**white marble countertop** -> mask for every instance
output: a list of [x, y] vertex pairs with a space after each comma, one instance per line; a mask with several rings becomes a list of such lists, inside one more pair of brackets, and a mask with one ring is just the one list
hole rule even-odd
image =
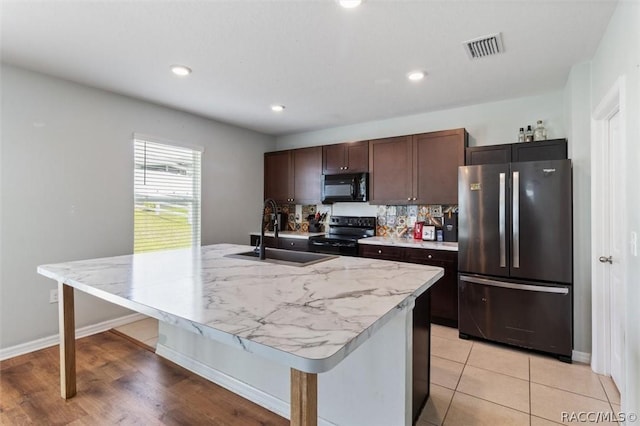
[[414, 248], [441, 250], [450, 251], [458, 251], [458, 242], [446, 242], [426, 241], [410, 239], [400, 238], [376, 237], [370, 237], [358, 240], [359, 244], [381, 245], [390, 246], [396, 246]]
[[[325, 232], [319, 232], [315, 233], [311, 232], [284, 231], [283, 231], [279, 231], [279, 237], [288, 238], [307, 239], [314, 236], [320, 236], [325, 235]], [[265, 236], [274, 237], [274, 233], [269, 231], [265, 232]], [[260, 232], [251, 232], [250, 235], [260, 236]]]
[[443, 269], [429, 266], [352, 257], [339, 257], [304, 267], [292, 266], [226, 257], [225, 255], [251, 250], [251, 246], [218, 244], [199, 248], [147, 253], [38, 266], [38, 273], [100, 298], [210, 338], [268, 358], [304, 372], [319, 373], [330, 370], [399, 312], [413, 307], [415, 299], [443, 276]]

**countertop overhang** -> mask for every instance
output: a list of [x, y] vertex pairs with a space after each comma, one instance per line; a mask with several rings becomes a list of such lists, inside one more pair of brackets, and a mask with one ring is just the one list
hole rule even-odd
[[100, 298], [180, 327], [305, 372], [318, 373], [330, 370], [402, 310], [412, 309], [416, 298], [443, 276], [443, 269], [438, 267], [352, 257], [341, 257], [304, 267], [286, 266], [224, 256], [249, 250], [250, 246], [226, 244], [218, 244], [199, 248], [129, 255], [38, 266], [40, 274]]

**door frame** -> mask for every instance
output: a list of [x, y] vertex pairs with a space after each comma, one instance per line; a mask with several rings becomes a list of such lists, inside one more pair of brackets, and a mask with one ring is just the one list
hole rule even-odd
[[[599, 256], [608, 255], [609, 246], [608, 234], [601, 224], [610, 219], [611, 209], [599, 201], [605, 199], [608, 186], [609, 158], [607, 146], [608, 136], [608, 120], [618, 111], [620, 123], [620, 147], [623, 159], [627, 150], [626, 125], [626, 84], [624, 76], [620, 76], [592, 112], [591, 127], [592, 142], [591, 147], [591, 187], [592, 191], [591, 206], [591, 224], [592, 242], [591, 246], [592, 294], [592, 346], [591, 367], [595, 373], [607, 375], [611, 374], [610, 340], [611, 318], [611, 294], [607, 265], [597, 261]], [[615, 216], [621, 223], [623, 246], [626, 246], [627, 236], [629, 228], [627, 214], [627, 201], [623, 198], [621, 206], [617, 206], [616, 211], [620, 216]], [[628, 286], [628, 273], [624, 262], [622, 268], [624, 286]], [[626, 164], [621, 164], [621, 174], [625, 174]], [[626, 186], [624, 178], [621, 185]], [[620, 192], [625, 193], [624, 186]], [[623, 364], [627, 361], [623, 357]]]

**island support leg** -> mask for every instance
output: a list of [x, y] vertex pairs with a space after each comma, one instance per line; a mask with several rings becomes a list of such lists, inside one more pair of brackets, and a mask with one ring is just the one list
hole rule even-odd
[[58, 285], [59, 307], [60, 360], [60, 374], [61, 394], [62, 398], [67, 399], [71, 398], [76, 395], [76, 369], [75, 346], [75, 326], [74, 303], [74, 288], [60, 282]]
[[317, 374], [302, 372], [292, 368], [291, 371], [291, 417], [290, 422], [291, 426], [317, 426]]

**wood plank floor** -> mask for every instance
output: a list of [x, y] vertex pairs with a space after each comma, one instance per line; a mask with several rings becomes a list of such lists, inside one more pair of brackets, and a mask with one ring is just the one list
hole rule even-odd
[[148, 425], [289, 425], [287, 420], [204, 379], [156, 355], [147, 349], [113, 332], [105, 332], [77, 340], [77, 396], [67, 401], [60, 398], [59, 379], [59, 350], [57, 346], [13, 358], [0, 362], [0, 425], [50, 425], [54, 424], [91, 425], [133, 424]]

